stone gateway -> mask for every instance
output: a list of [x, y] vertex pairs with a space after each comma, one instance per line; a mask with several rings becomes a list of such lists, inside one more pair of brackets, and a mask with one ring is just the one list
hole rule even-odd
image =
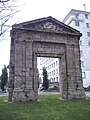
[[60, 82], [59, 80], [60, 86], [60, 94], [61, 99], [76, 99], [85, 98], [85, 93], [83, 87], [81, 67], [80, 58], [79, 41], [81, 34], [80, 32], [66, 25], [52, 17], [46, 17], [48, 18], [43, 18], [31, 21], [13, 25], [12, 27], [11, 34], [11, 45], [10, 54], [10, 58], [9, 85], [9, 101], [26, 101], [37, 100], [38, 98], [38, 88], [37, 61], [37, 57], [50, 57], [59, 58], [59, 68]]

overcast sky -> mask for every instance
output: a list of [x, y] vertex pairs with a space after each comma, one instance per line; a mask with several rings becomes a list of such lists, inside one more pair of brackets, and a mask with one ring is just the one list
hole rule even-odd
[[[60, 21], [62, 21], [64, 18], [68, 13], [71, 9], [84, 10], [84, 8], [83, 4], [86, 4], [86, 9], [89, 13], [90, 11], [90, 0], [17, 0], [20, 2], [18, 3], [20, 6], [21, 12], [16, 15], [15, 16], [11, 23], [12, 24], [18, 23], [31, 20], [37, 19], [39, 18], [51, 16], [59, 20]], [[4, 64], [7, 65], [9, 64], [9, 58], [10, 54], [9, 56], [10, 46], [10, 41], [9, 32], [8, 32], [5, 38], [8, 39], [1, 42], [0, 43], [0, 75], [1, 73], [1, 69], [2, 69]]]

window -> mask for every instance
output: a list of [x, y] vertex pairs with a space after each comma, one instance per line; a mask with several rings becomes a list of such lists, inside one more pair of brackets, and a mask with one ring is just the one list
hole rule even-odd
[[54, 71], [54, 76], [55, 74], [55, 69]]
[[58, 76], [56, 79], [56, 82], [58, 82]]
[[57, 67], [57, 63], [58, 63], [56, 60], [56, 65]]
[[80, 50], [80, 56], [83, 56], [83, 50]]
[[88, 43], [88, 44], [90, 48], [90, 40]]
[[48, 75], [48, 77], [50, 73], [48, 72], [47, 71]]
[[87, 32], [87, 36], [90, 37], [90, 32]]
[[55, 68], [55, 61], [53, 65]]
[[88, 15], [86, 14], [85, 13], [85, 18], [88, 19]]
[[53, 78], [51, 78], [51, 79], [53, 83]]
[[51, 73], [50, 71], [50, 75], [51, 77]]
[[58, 74], [58, 69], [56, 69], [56, 74]]
[[79, 44], [81, 47], [82, 45], [82, 41], [80, 39]]
[[75, 21], [75, 26], [80, 26], [79, 22], [77, 21]]
[[89, 28], [89, 23], [86, 23], [86, 27]]
[[52, 78], [52, 82], [55, 82], [55, 78]]
[[52, 67], [53, 69], [53, 65], [52, 63]]
[[54, 83], [55, 81], [55, 77], [53, 81]]
[[85, 72], [82, 72], [82, 78], [85, 79], [86, 77], [86, 76]]
[[78, 18], [79, 16], [79, 14], [76, 14], [75, 17]]
[[51, 70], [51, 66], [50, 64], [50, 68]]
[[84, 61], [81, 61], [81, 67], [84, 68]]
[[49, 67], [48, 65], [48, 69], [49, 71]]

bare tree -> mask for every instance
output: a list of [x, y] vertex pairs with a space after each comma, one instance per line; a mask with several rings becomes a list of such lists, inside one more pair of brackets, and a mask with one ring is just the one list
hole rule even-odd
[[0, 0], [0, 36], [2, 36], [10, 27], [10, 22], [9, 22], [11, 19], [15, 14], [15, 13], [19, 12], [16, 10], [17, 6], [15, 6], [15, 2], [17, 1], [13, 0]]

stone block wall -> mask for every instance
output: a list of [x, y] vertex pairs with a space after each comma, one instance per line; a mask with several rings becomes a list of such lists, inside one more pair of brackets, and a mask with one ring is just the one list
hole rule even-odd
[[77, 40], [81, 37], [77, 35], [70, 35], [63, 32], [62, 33], [58, 33], [42, 31], [31, 30], [25, 29], [13, 28], [11, 32], [11, 38], [15, 39], [14, 40], [13, 44], [11, 44], [10, 63], [11, 63], [10, 66], [9, 89], [9, 101], [26, 101], [37, 100], [38, 98], [38, 81], [37, 62], [37, 57], [55, 57], [59, 58], [60, 62], [60, 90], [61, 98], [64, 99], [70, 99], [85, 98], [85, 95], [84, 90], [82, 84], [82, 78], [80, 65], [79, 40]]

